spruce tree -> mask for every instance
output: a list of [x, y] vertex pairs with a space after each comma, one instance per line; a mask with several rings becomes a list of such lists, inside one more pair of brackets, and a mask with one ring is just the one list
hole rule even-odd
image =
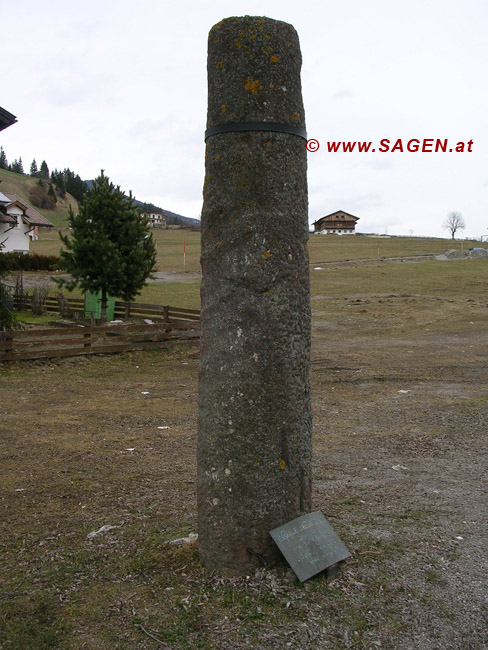
[[64, 177], [62, 172], [55, 169], [51, 174], [51, 180], [54, 184], [61, 198], [65, 198], [66, 190], [65, 184]]
[[86, 193], [86, 184], [82, 181], [81, 177], [73, 172], [68, 168], [63, 171], [63, 175], [65, 184], [65, 190], [71, 194], [79, 203], [83, 202], [85, 191]]
[[45, 180], [49, 180], [49, 169], [47, 164], [45, 160], [43, 160], [40, 167], [39, 174], [40, 178], [44, 179]]
[[30, 171], [30, 175], [34, 177], [37, 177], [38, 175], [38, 171], [37, 164], [35, 158], [34, 158], [31, 164]]
[[119, 186], [114, 186], [104, 174], [102, 169], [101, 175], [94, 181], [93, 188], [75, 216], [70, 206], [68, 223], [71, 229], [71, 237], [59, 235], [67, 250], [61, 250], [61, 267], [72, 275], [72, 280], [64, 283], [71, 289], [78, 286], [85, 291], [96, 292], [101, 291], [102, 321], [106, 321], [107, 295], [118, 297], [128, 302], [132, 301], [140, 291], [153, 270], [156, 260], [156, 250], [155, 243], [146, 220], [133, 205], [133, 195], [125, 196]]
[[8, 161], [5, 153], [3, 147], [0, 146], [0, 169], [8, 169], [9, 165], [8, 166]]
[[48, 194], [53, 200], [56, 204], [57, 200], [57, 197], [52, 184], [50, 183], [49, 185]]

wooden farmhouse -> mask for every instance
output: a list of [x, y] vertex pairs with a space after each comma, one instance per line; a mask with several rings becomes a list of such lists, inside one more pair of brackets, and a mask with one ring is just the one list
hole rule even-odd
[[355, 234], [356, 223], [360, 219], [344, 211], [340, 210], [323, 217], [313, 223], [314, 229], [314, 233], [319, 234], [339, 234], [337, 235]]
[[38, 227], [53, 227], [53, 224], [30, 205], [15, 194], [0, 192], [0, 253], [5, 252], [19, 252], [28, 253], [30, 241], [38, 240]]
[[148, 222], [151, 227], [159, 227], [166, 228], [168, 225], [168, 216], [162, 211], [158, 211], [150, 211], [141, 213], [146, 217]]

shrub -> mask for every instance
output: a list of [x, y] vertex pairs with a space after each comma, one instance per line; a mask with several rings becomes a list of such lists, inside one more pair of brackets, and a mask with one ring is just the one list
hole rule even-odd
[[69, 319], [73, 318], [73, 311], [70, 306], [69, 302], [62, 292], [59, 292], [57, 296], [58, 303], [59, 307], [59, 312], [62, 318]]
[[49, 293], [49, 285], [47, 281], [35, 286], [33, 290], [32, 301], [31, 309], [34, 316], [41, 316], [45, 311], [45, 303]]
[[0, 277], [0, 331], [15, 329], [19, 327], [15, 316], [12, 312], [13, 306], [13, 298], [11, 295], [11, 289], [2, 283]]
[[59, 267], [59, 257], [54, 255], [27, 254], [16, 252], [0, 253], [0, 274], [12, 271], [47, 271], [54, 270]]
[[14, 305], [17, 311], [22, 311], [25, 309], [28, 293], [24, 290], [23, 279], [23, 275], [22, 270], [17, 276], [16, 280], [16, 284], [14, 294]]
[[30, 202], [35, 206], [39, 208], [50, 210], [54, 210], [56, 203], [56, 199], [51, 196], [49, 196], [44, 187], [40, 187], [38, 184], [31, 189], [29, 196]]

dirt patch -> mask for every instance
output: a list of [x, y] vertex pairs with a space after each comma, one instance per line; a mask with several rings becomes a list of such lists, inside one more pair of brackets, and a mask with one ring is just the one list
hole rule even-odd
[[149, 282], [192, 283], [197, 282], [201, 280], [201, 272], [160, 272], [162, 271], [153, 273], [153, 278], [149, 280]]
[[198, 350], [194, 345], [173, 345], [163, 351], [18, 364], [0, 371], [2, 402], [0, 476], [1, 533], [0, 538], [0, 648], [122, 648], [280, 649], [285, 648], [427, 650], [488, 648], [486, 485], [488, 415], [487, 308], [476, 298], [451, 301], [426, 296], [374, 293], [338, 299], [315, 297], [312, 376], [314, 407], [314, 507], [324, 513], [352, 554], [337, 580], [328, 583], [319, 577], [300, 585], [286, 567], [233, 580], [209, 576], [200, 565], [195, 542], [178, 546], [167, 542], [196, 532], [195, 476]]

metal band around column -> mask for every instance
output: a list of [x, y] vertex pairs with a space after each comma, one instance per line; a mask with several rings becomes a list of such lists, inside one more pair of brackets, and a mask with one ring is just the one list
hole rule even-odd
[[286, 133], [298, 136], [306, 140], [307, 140], [307, 134], [305, 129], [301, 127], [279, 123], [271, 122], [233, 122], [229, 123], [225, 123], [212, 126], [205, 131], [205, 141], [211, 136], [222, 133], [253, 131], [269, 131]]

